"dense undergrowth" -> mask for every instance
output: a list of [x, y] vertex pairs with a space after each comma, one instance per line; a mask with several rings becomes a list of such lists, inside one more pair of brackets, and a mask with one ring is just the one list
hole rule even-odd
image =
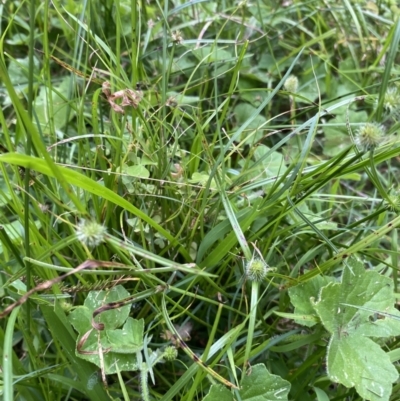
[[0, 252], [2, 308], [0, 314], [1, 388], [3, 400], [270, 400], [400, 400], [400, 386], [398, 378], [400, 315], [395, 306], [398, 289], [399, 147], [400, 88], [398, 82], [399, 9], [391, 1], [174, 1], [92, 0], [6, 1], [1, 4], [0, 116]]

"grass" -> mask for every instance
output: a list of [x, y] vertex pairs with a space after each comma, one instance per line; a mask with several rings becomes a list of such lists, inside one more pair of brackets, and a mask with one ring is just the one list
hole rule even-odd
[[397, 137], [400, 97], [398, 80], [399, 8], [388, 2], [349, 2], [200, 1], [146, 2], [99, 0], [29, 2], [9, 1], [1, 5], [0, 218], [0, 251], [2, 311], [0, 315], [1, 389], [3, 400], [217, 400], [277, 399], [312, 400], [398, 400], [399, 314], [394, 306], [398, 292], [399, 146]]

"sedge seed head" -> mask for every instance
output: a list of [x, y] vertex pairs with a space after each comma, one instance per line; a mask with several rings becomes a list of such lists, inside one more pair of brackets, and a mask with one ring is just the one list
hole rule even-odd
[[385, 132], [385, 128], [381, 124], [375, 123], [366, 123], [357, 130], [356, 135], [356, 144], [360, 146], [365, 150], [373, 149], [379, 146], [383, 140]]
[[284, 88], [289, 92], [294, 93], [296, 93], [298, 89], [298, 79], [296, 76], [292, 75], [290, 75], [286, 80], [284, 84]]
[[104, 241], [107, 230], [104, 226], [94, 221], [82, 219], [79, 223], [76, 230], [76, 234], [79, 241], [84, 244], [90, 247], [94, 247], [99, 245], [100, 243]]
[[398, 87], [396, 86], [395, 86], [388, 88], [384, 96], [384, 100], [383, 105], [386, 110], [390, 113], [399, 114], [400, 110], [400, 91]]
[[388, 195], [388, 199], [385, 202], [387, 208], [392, 211], [396, 211], [396, 212], [400, 211], [400, 192], [398, 189], [391, 194]]
[[72, 303], [64, 301], [60, 301], [59, 304], [59, 305], [65, 313], [66, 312], [70, 312], [73, 308], [74, 307]]
[[173, 346], [169, 346], [165, 348], [163, 356], [164, 360], [168, 361], [172, 361], [176, 359], [178, 354], [178, 353], [177, 349]]
[[174, 43], [178, 45], [182, 44], [182, 43], [184, 39], [182, 34], [181, 31], [177, 30], [171, 34], [171, 38]]
[[246, 274], [247, 278], [251, 281], [255, 281], [260, 282], [264, 280], [269, 270], [267, 263], [263, 260], [259, 258], [254, 258], [248, 262], [246, 268]]

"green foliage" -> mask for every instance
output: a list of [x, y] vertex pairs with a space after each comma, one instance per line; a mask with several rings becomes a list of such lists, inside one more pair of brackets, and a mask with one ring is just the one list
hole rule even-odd
[[[127, 291], [122, 286], [118, 286], [109, 291], [102, 291], [90, 292], [85, 300], [84, 305], [77, 308], [70, 315], [70, 320], [75, 329], [80, 334], [77, 338], [77, 356], [94, 363], [100, 367], [103, 367], [106, 374], [116, 373], [118, 371], [133, 371], [138, 370], [139, 366], [136, 355], [143, 349], [143, 336], [144, 320], [135, 320], [129, 317], [130, 305], [120, 307], [117, 314], [115, 311], [106, 311], [95, 321], [104, 325], [107, 329], [99, 333], [93, 330], [91, 325], [92, 315], [93, 311], [105, 303], [115, 302], [128, 296]], [[103, 361], [101, 361], [100, 352], [104, 352]], [[122, 326], [122, 330], [118, 328]]]
[[399, 9], [393, 2], [203, 1], [138, 2], [129, 0], [111, 0], [19, 2], [10, 0], [0, 4], [0, 272], [0, 312], [1, 396], [5, 401], [111, 400], [288, 400], [398, 400], [399, 313], [395, 307], [398, 290], [399, 162]]
[[[384, 338], [400, 335], [400, 323], [395, 320], [377, 318], [372, 308], [378, 311], [387, 311], [395, 316], [400, 316], [399, 312], [394, 308], [395, 298], [392, 280], [373, 271], [366, 271], [362, 263], [350, 260], [344, 270], [342, 279], [340, 283], [316, 277], [298, 288], [294, 287], [290, 292], [292, 302], [296, 307], [296, 313], [312, 313], [313, 308], [318, 316], [321, 323], [331, 336], [327, 350], [327, 369], [329, 377], [333, 382], [341, 383], [347, 387], [356, 387], [358, 393], [364, 398], [372, 400], [389, 400], [392, 388], [392, 383], [398, 379], [397, 369], [391, 364], [389, 356], [369, 337], [378, 338]], [[305, 325], [311, 326], [304, 321]]]
[[[263, 364], [252, 366], [250, 373], [243, 379], [241, 390], [238, 391], [242, 400], [253, 400], [257, 401], [266, 400], [271, 401], [286, 400], [290, 389], [290, 383], [275, 375], [271, 375]], [[220, 385], [216, 385], [211, 387], [209, 394], [204, 399], [204, 401], [215, 401], [219, 400], [228, 401], [233, 401], [234, 397], [227, 389]]]
[[[394, 307], [395, 299], [392, 280], [373, 271], [366, 272], [362, 263], [349, 263], [349, 265], [344, 269], [342, 283], [332, 283], [322, 288], [318, 300], [315, 304], [315, 309], [320, 318], [322, 323], [332, 336], [328, 345], [327, 362], [328, 374], [332, 381], [341, 383], [348, 387], [355, 386], [360, 395], [371, 400], [388, 400], [392, 389], [392, 383], [398, 379], [398, 374], [396, 369], [390, 362], [389, 356], [374, 342], [369, 337], [383, 338], [400, 335], [400, 325], [398, 321], [387, 319], [375, 319], [372, 313], [354, 308], [349, 309], [348, 305], [376, 308], [380, 310], [393, 312], [400, 315]], [[341, 304], [345, 304], [342, 311]]]
[[[39, 122], [41, 131], [46, 134], [53, 132], [58, 132], [76, 115], [70, 107], [66, 97], [70, 88], [72, 83], [70, 77], [68, 77], [63, 79], [61, 83], [56, 87], [52, 88], [53, 93], [48, 93], [48, 88], [42, 86], [39, 93], [35, 100], [35, 113]], [[49, 126], [54, 123], [53, 127]]]

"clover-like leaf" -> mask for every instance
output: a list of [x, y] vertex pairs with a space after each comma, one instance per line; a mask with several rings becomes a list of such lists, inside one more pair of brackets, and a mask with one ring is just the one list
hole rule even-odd
[[143, 349], [143, 343], [144, 321], [143, 319], [137, 320], [129, 317], [121, 330], [107, 330], [106, 334], [108, 338], [109, 344], [113, 352], [126, 354], [130, 354], [135, 353]]
[[[104, 325], [104, 330], [94, 330], [91, 324], [93, 312], [100, 307], [111, 302], [116, 302], [128, 297], [129, 293], [123, 287], [119, 285], [108, 291], [93, 291], [88, 294], [83, 306], [78, 307], [70, 314], [69, 318], [73, 326], [78, 332], [76, 356], [89, 361], [104, 369], [105, 374], [112, 374], [121, 371], [134, 371], [140, 369], [141, 360], [141, 356], [140, 352], [143, 348], [143, 341], [144, 323], [143, 319], [139, 320], [128, 318], [130, 309], [129, 304], [116, 309], [111, 309], [96, 316], [95, 321]], [[122, 329], [118, 328], [123, 325]]]
[[380, 317], [375, 311], [389, 312], [394, 316], [400, 316], [399, 312], [393, 308], [395, 300], [392, 280], [373, 271], [365, 271], [363, 264], [357, 261], [350, 260], [344, 271], [341, 283], [330, 283], [321, 290], [319, 298], [314, 307], [324, 326], [332, 335], [329, 343], [327, 357], [327, 371], [331, 380], [342, 384], [348, 387], [355, 387], [360, 396], [371, 401], [388, 401], [392, 390], [392, 383], [396, 381], [399, 376], [388, 355], [370, 337], [379, 337], [383, 338], [400, 334], [400, 322], [387, 316]]
[[[109, 290], [95, 291], [90, 291], [84, 302], [84, 305], [77, 308], [70, 315], [71, 322], [79, 333], [82, 334], [86, 333], [91, 327], [91, 316], [94, 311], [105, 304], [118, 301], [128, 297], [130, 295], [123, 286], [118, 285]], [[95, 322], [104, 324], [106, 330], [114, 329], [123, 325], [129, 315], [130, 309], [130, 304], [117, 309], [111, 309], [102, 313], [95, 318]], [[90, 319], [86, 318], [90, 315]]]

